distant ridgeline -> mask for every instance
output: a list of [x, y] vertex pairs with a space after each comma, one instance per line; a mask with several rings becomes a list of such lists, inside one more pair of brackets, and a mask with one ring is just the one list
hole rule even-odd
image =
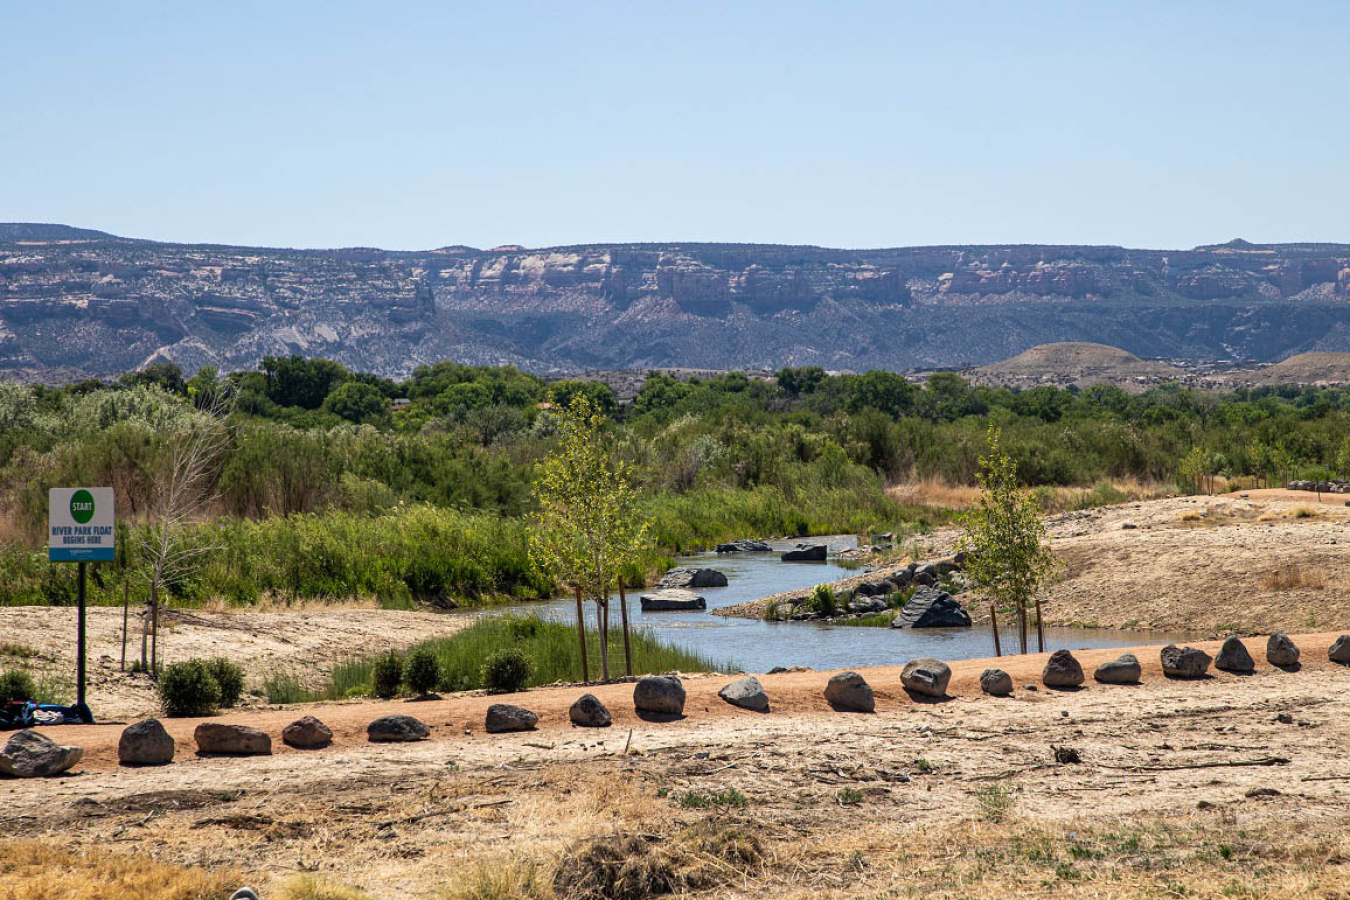
[[0, 223], [0, 379], [65, 381], [124, 372], [158, 359], [175, 361], [189, 372], [208, 363], [225, 370], [252, 368], [264, 355], [322, 355], [363, 371], [404, 378], [417, 365], [449, 358], [466, 364], [511, 364], [535, 372], [672, 367], [745, 369], [816, 365], [837, 370], [953, 368], [989, 364], [1044, 343], [1073, 341], [1112, 344], [1141, 357], [1273, 361], [1306, 351], [1350, 351], [1350, 245], [1256, 245], [1241, 241], [1177, 251], [1078, 246], [966, 246], [847, 250], [802, 246], [671, 243], [478, 250], [461, 246], [411, 252], [358, 248], [303, 250], [157, 243], [58, 225]]

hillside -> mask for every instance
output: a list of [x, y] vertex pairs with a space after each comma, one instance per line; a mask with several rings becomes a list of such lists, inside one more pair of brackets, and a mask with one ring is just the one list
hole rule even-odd
[[969, 370], [965, 374], [973, 383], [1020, 388], [1048, 385], [1085, 387], [1092, 384], [1105, 383], [1128, 388], [1141, 389], [1149, 385], [1183, 379], [1186, 373], [1175, 367], [1163, 363], [1143, 360], [1121, 349], [1101, 344], [1078, 342], [1060, 342], [1036, 346], [1010, 359]]
[[1350, 384], [1350, 352], [1308, 352], [1295, 355], [1273, 365], [1249, 372], [1234, 373], [1229, 380], [1235, 384], [1255, 385], [1296, 384], [1339, 385]]
[[1048, 342], [1103, 342], [1145, 357], [1273, 360], [1308, 350], [1350, 350], [1350, 246], [1226, 244], [1180, 252], [1080, 246], [965, 246], [848, 250], [801, 246], [668, 243], [479, 250], [460, 246], [416, 252], [360, 248], [305, 250], [175, 244], [128, 240], [79, 228], [0, 224], [0, 376], [52, 380], [109, 375], [164, 357], [191, 370], [208, 363], [225, 368], [252, 367], [264, 354], [326, 355], [361, 370], [404, 376], [416, 365], [444, 358], [483, 364], [508, 363], [539, 372], [662, 367], [775, 369], [786, 364], [850, 370], [982, 366]]

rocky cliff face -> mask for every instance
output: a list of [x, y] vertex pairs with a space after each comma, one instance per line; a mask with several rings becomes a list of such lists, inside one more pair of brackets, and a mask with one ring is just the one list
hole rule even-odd
[[191, 369], [209, 363], [227, 369], [252, 366], [265, 354], [327, 355], [355, 368], [400, 376], [422, 363], [448, 358], [471, 363], [511, 363], [535, 371], [662, 366], [765, 368], [812, 363], [835, 369], [910, 368], [985, 364], [1051, 341], [1092, 341], [1119, 346], [1141, 356], [1273, 359], [1308, 350], [1350, 350], [1350, 246], [1229, 244], [1184, 251], [1131, 250], [1111, 247], [1005, 246], [849, 250], [763, 245], [634, 244], [480, 251], [461, 247], [422, 252], [395, 252], [361, 248], [317, 251], [167, 244], [129, 240], [65, 226], [0, 225], [0, 377], [62, 379], [115, 374], [162, 357]]

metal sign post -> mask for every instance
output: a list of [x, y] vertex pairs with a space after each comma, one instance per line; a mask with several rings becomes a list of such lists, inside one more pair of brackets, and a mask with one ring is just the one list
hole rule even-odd
[[115, 556], [115, 532], [114, 493], [112, 488], [54, 488], [49, 491], [49, 560], [55, 562], [78, 562], [77, 677], [77, 704], [87, 716], [86, 691], [87, 628], [86, 623], [86, 594], [87, 562], [112, 561]]

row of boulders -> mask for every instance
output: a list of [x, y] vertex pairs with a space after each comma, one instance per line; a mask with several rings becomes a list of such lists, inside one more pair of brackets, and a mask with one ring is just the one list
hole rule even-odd
[[1350, 481], [1333, 480], [1329, 481], [1301, 480], [1287, 482], [1286, 488], [1290, 490], [1341, 494], [1350, 493]]

